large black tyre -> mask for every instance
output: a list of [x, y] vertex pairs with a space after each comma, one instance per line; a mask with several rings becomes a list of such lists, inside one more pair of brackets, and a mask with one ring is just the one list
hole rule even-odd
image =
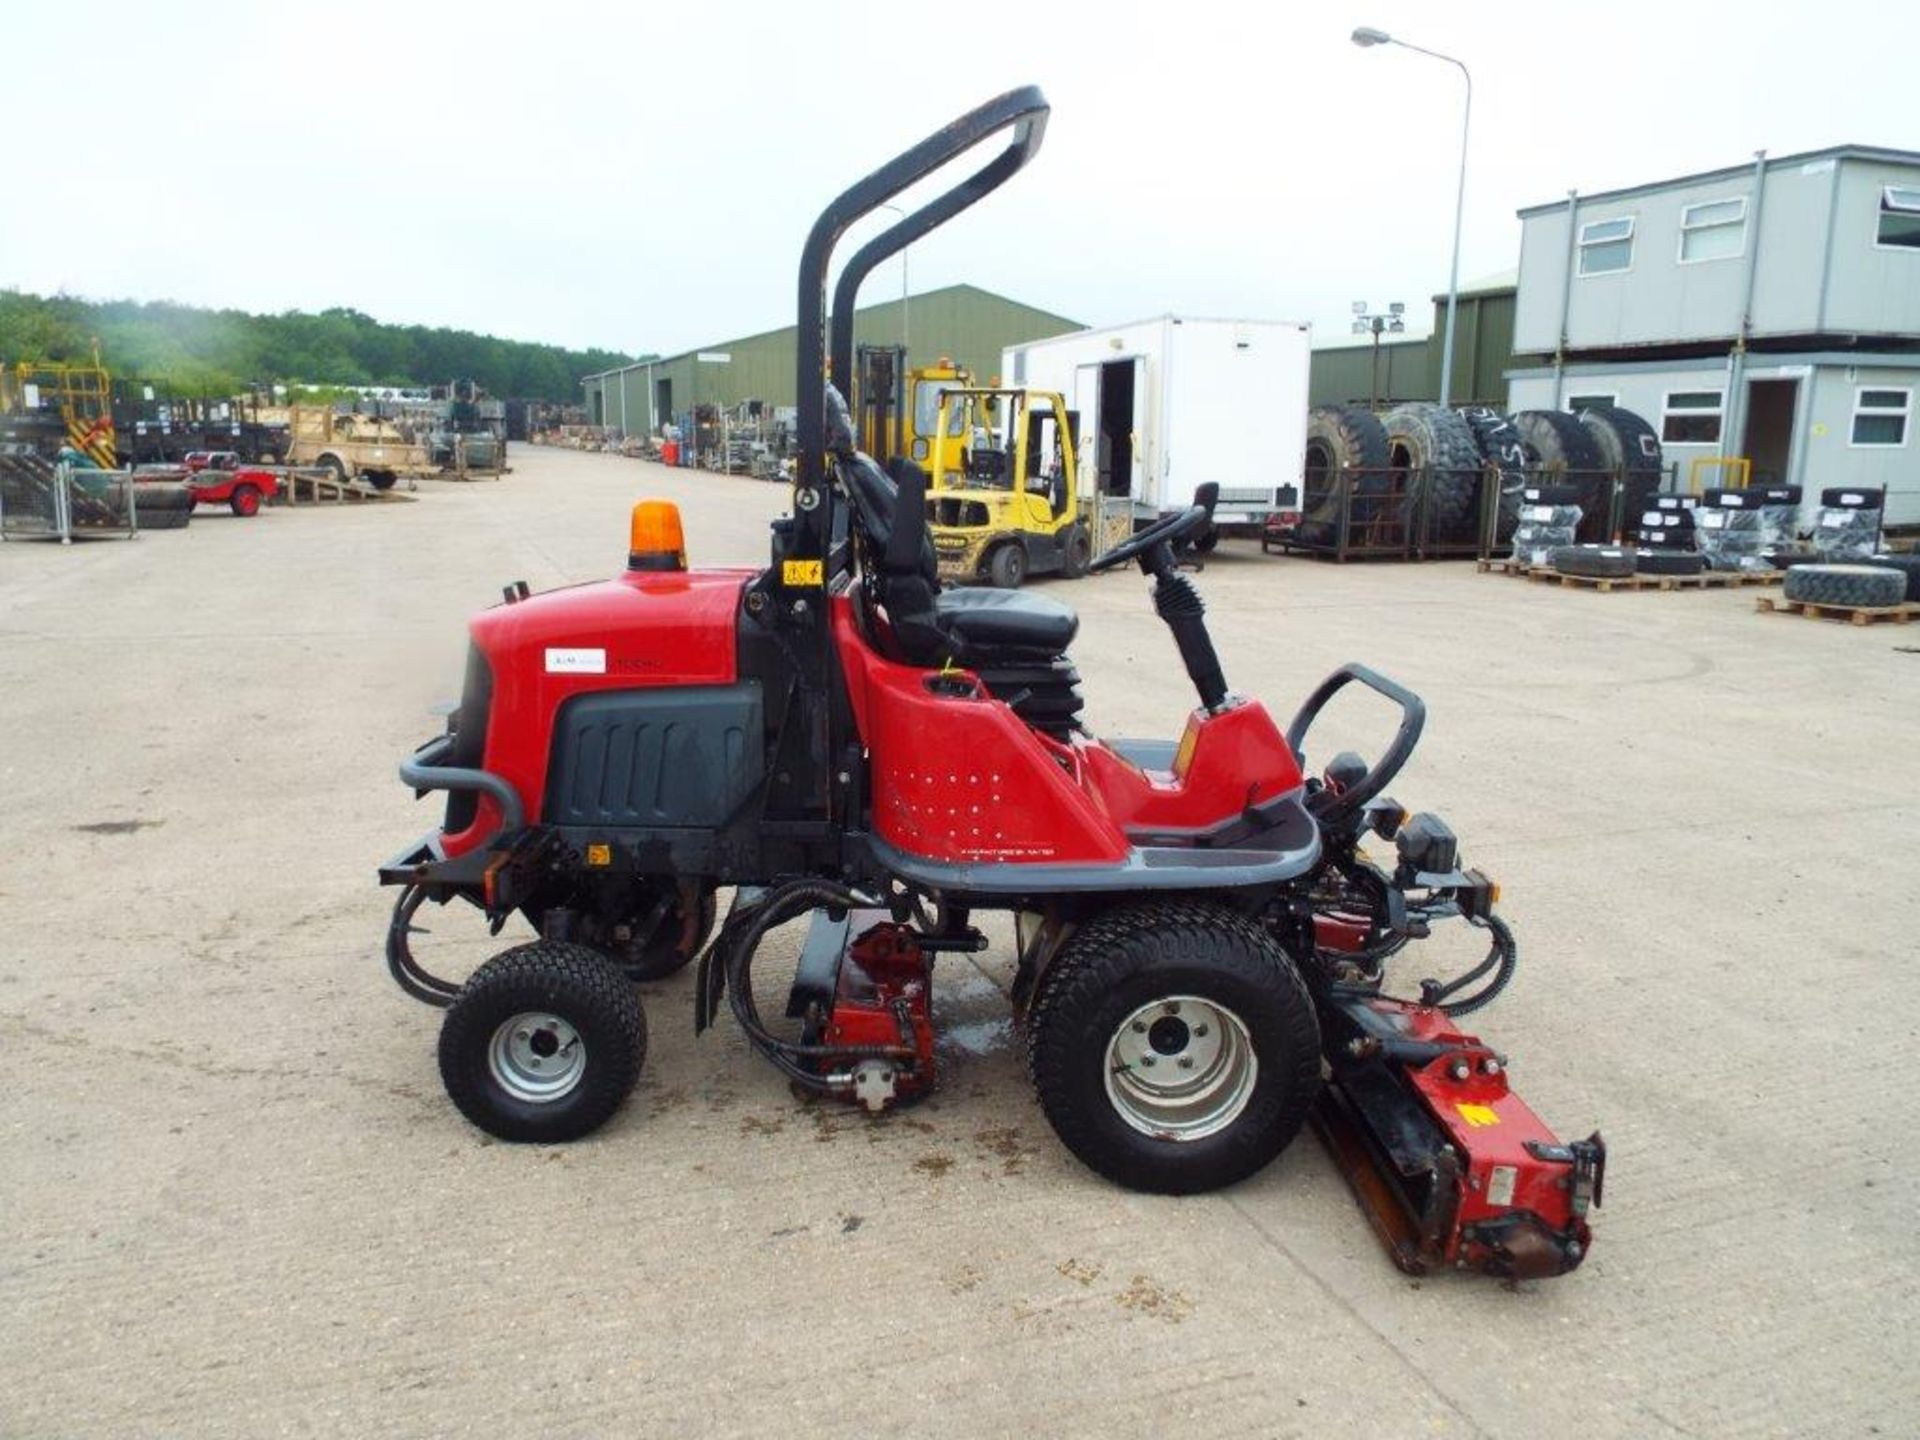
[[1386, 433], [1380, 419], [1364, 406], [1322, 406], [1309, 411], [1305, 453], [1302, 500], [1303, 518], [1295, 533], [1301, 544], [1312, 546], [1331, 546], [1338, 538], [1338, 504], [1334, 486], [1339, 470], [1357, 471], [1353, 484], [1356, 497], [1376, 494], [1392, 482], [1386, 471], [1388, 456]]
[[1618, 407], [1593, 407], [1582, 411], [1578, 418], [1587, 429], [1599, 451], [1603, 467], [1621, 475], [1623, 484], [1623, 528], [1629, 532], [1637, 526], [1641, 515], [1659, 491], [1664, 474], [1664, 457], [1659, 437], [1652, 425], [1637, 413]]
[[1388, 464], [1388, 437], [1380, 419], [1364, 406], [1322, 406], [1309, 411], [1305, 452], [1305, 468], [1309, 489], [1324, 489], [1330, 472], [1342, 468], [1367, 471], [1383, 470]]
[[1027, 557], [1023, 545], [1016, 540], [1001, 545], [988, 556], [987, 576], [991, 584], [1001, 589], [1018, 589], [1023, 582], [1027, 571]]
[[1904, 600], [1908, 603], [1920, 603], [1920, 555], [1875, 555], [1859, 562], [1868, 566], [1897, 570], [1905, 576]]
[[637, 1080], [646, 1053], [646, 1023], [638, 995], [619, 969], [597, 951], [579, 944], [539, 941], [502, 952], [475, 971], [447, 1011], [439, 1040], [439, 1063], [446, 1091], [467, 1120], [505, 1141], [554, 1144], [581, 1137], [605, 1122], [622, 1104]]
[[1554, 548], [1550, 554], [1550, 565], [1558, 573], [1585, 577], [1611, 579], [1631, 577], [1636, 571], [1636, 555], [1634, 551], [1620, 547], [1603, 545], [1574, 545]]
[[1495, 541], [1502, 544], [1511, 538], [1523, 504], [1522, 493], [1529, 481], [1529, 473], [1538, 463], [1538, 458], [1510, 417], [1490, 407], [1475, 406], [1463, 409], [1460, 413], [1472, 432], [1483, 462], [1496, 473], [1500, 494]]
[[1130, 1188], [1165, 1193], [1196, 1193], [1231, 1184], [1260, 1170], [1295, 1138], [1320, 1084], [1320, 1041], [1313, 1005], [1294, 964], [1269, 934], [1236, 911], [1198, 901], [1147, 900], [1123, 905], [1078, 928], [1044, 974], [1028, 1023], [1028, 1067], [1046, 1117], [1065, 1146], [1093, 1171]]
[[1472, 428], [1463, 416], [1445, 406], [1429, 402], [1412, 402], [1395, 407], [1382, 420], [1388, 443], [1388, 465], [1396, 471], [1416, 470], [1424, 472], [1425, 496], [1430, 518], [1429, 537], [1437, 541], [1473, 541], [1479, 480], [1484, 462]]
[[604, 947], [604, 951], [631, 981], [649, 981], [663, 979], [680, 971], [697, 955], [711, 933], [717, 916], [717, 901], [713, 891], [707, 889], [702, 895], [691, 943], [684, 943], [687, 935], [685, 911], [677, 901], [668, 908], [655, 933], [645, 945], [633, 943]]
[[1704, 567], [1704, 558], [1698, 552], [1670, 549], [1665, 550], [1642, 548], [1635, 552], [1636, 573], [1669, 576], [1690, 576], [1700, 574]]
[[1062, 575], [1070, 579], [1082, 578], [1087, 574], [1093, 557], [1091, 537], [1085, 525], [1076, 523], [1069, 529], [1063, 547]]
[[1798, 565], [1788, 570], [1783, 583], [1784, 598], [1789, 601], [1843, 607], [1881, 607], [1901, 604], [1906, 591], [1906, 577], [1899, 571], [1862, 563], [1839, 565]]
[[391, 490], [397, 482], [397, 476], [393, 471], [379, 470], [363, 470], [360, 477], [374, 489], [380, 492]]
[[1565, 474], [1564, 482], [1577, 488], [1582, 515], [1577, 534], [1582, 541], [1602, 542], [1608, 541], [1607, 486], [1598, 473], [1605, 468], [1592, 432], [1573, 415], [1560, 411], [1532, 410], [1515, 413], [1513, 421], [1538, 456], [1541, 467]]

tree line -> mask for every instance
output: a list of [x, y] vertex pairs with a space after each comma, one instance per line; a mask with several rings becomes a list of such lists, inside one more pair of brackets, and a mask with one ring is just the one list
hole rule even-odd
[[425, 386], [458, 378], [474, 380], [495, 397], [577, 403], [582, 376], [630, 363], [633, 357], [599, 349], [576, 350], [437, 327], [387, 325], [351, 308], [259, 315], [233, 310], [211, 310], [169, 302], [101, 301], [0, 290], [0, 362], [89, 361], [96, 351], [112, 375], [165, 382], [175, 395], [212, 397], [230, 395], [260, 384]]

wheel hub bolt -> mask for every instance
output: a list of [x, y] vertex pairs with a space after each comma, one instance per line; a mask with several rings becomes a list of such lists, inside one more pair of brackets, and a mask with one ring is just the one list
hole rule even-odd
[[1147, 1028], [1144, 1022], [1135, 1020], [1132, 1024], [1131, 1029], [1136, 1033], [1145, 1033]]
[[1455, 1061], [1449, 1069], [1450, 1076], [1457, 1081], [1463, 1081], [1467, 1079], [1471, 1070], [1465, 1061]]
[[1156, 1059], [1153, 1055], [1142, 1056], [1142, 1064], [1146, 1067], [1153, 1067], [1156, 1063]]
[[1195, 1025], [1193, 1033], [1198, 1037], [1205, 1037], [1209, 1034], [1208, 1026], [1203, 1023]]
[[1183, 1069], [1192, 1069], [1194, 1062], [1191, 1056], [1181, 1056], [1178, 1061], [1178, 1065]]

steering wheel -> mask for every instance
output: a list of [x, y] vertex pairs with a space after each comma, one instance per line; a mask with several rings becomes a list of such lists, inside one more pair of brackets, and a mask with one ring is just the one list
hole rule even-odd
[[1210, 520], [1208, 509], [1196, 504], [1182, 513], [1164, 518], [1094, 559], [1089, 566], [1090, 572], [1100, 572], [1146, 555], [1158, 545], [1177, 541], [1204, 527]]

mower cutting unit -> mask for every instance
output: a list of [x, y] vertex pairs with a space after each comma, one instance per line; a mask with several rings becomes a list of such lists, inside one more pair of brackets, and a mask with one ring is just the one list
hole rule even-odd
[[[1562, 1145], [1508, 1089], [1505, 1058], [1454, 1024], [1508, 984], [1516, 956], [1491, 880], [1461, 865], [1453, 833], [1433, 815], [1408, 816], [1383, 791], [1412, 753], [1425, 719], [1416, 695], [1356, 664], [1326, 679], [1283, 733], [1259, 701], [1229, 691], [1193, 583], [1175, 567], [1174, 547], [1210, 524], [1208, 496], [1096, 558], [1095, 571], [1137, 562], [1200, 698], [1177, 741], [1100, 741], [1081, 724], [1072, 610], [1031, 591], [941, 589], [922, 470], [902, 457], [885, 472], [856, 448], [846, 409], [828, 379], [852, 374], [854, 301], [873, 267], [1002, 185], [1039, 150], [1048, 106], [1025, 88], [969, 113], [840, 195], [812, 228], [799, 272], [799, 448], [791, 517], [775, 522], [767, 567], [689, 571], [674, 507], [654, 500], [636, 505], [624, 575], [535, 596], [521, 583], [473, 621], [465, 688], [446, 730], [400, 766], [418, 793], [447, 792], [444, 822], [380, 870], [400, 890], [386, 944], [391, 973], [410, 995], [447, 1009], [439, 1056], [449, 1094], [473, 1123], [503, 1138], [553, 1143], [587, 1134], [620, 1107], [644, 1060], [645, 1023], [635, 979], [660, 979], [698, 957], [695, 1029], [728, 1007], [751, 1045], [801, 1089], [885, 1111], [927, 1094], [936, 1081], [933, 967], [939, 955], [984, 949], [974, 912], [1011, 912], [1018, 945], [1012, 992], [1042, 1110], [1065, 1145], [1097, 1173], [1138, 1189], [1189, 1194], [1258, 1172], [1313, 1118], [1403, 1268], [1466, 1267], [1517, 1278], [1565, 1273], [1584, 1258], [1606, 1159], [1599, 1139]], [[408, 942], [420, 906], [459, 899], [480, 908], [496, 932], [518, 914], [538, 933], [455, 984], [420, 966]], [[1356, 685], [1398, 707], [1398, 732], [1376, 764], [1343, 752], [1313, 778], [1301, 770], [1310, 728], [1331, 699]], [[978, 170], [862, 246], [843, 266], [825, 329], [828, 260], [850, 225], [1002, 131], [1010, 140]], [[1489, 952], [1466, 976], [1395, 999], [1385, 981], [1389, 959], [1440, 924], [1477, 928]], [[763, 938], [805, 920], [782, 1023], [761, 1016], [751, 968]], [[734, 891], [726, 921], [714, 930], [719, 889]]]

